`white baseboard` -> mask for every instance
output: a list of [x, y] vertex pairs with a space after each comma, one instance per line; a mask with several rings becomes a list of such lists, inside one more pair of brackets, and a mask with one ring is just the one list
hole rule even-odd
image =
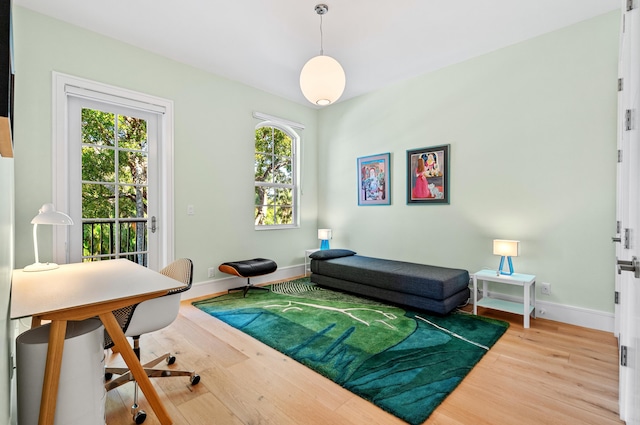
[[[242, 286], [246, 284], [246, 278], [242, 278], [234, 276], [229, 276], [231, 277], [194, 283], [189, 291], [182, 294], [182, 299], [188, 299], [197, 298], [213, 294], [224, 292], [229, 289]], [[297, 277], [304, 275], [304, 265], [299, 265], [279, 268], [273, 273], [265, 275], [252, 277], [250, 283], [259, 285], [268, 282], [280, 281]]]
[[[536, 317], [565, 323], [613, 333], [614, 329], [615, 318], [614, 314], [585, 308], [543, 301], [536, 299]], [[522, 303], [523, 298], [494, 292], [489, 292], [489, 296], [493, 298]]]

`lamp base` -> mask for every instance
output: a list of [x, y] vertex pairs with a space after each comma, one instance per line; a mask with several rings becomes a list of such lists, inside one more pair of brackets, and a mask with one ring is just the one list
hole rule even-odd
[[329, 242], [329, 240], [321, 240], [320, 250], [326, 250], [330, 249]]
[[28, 272], [35, 272], [42, 271], [51, 270], [59, 268], [59, 265], [55, 263], [35, 263], [24, 267], [23, 271]]
[[510, 256], [506, 256], [506, 257], [508, 261], [509, 270], [508, 272], [503, 270], [505, 256], [502, 256], [501, 259], [498, 271], [499, 271], [499, 274], [508, 276], [513, 275], [514, 272], [513, 267], [512, 260]]

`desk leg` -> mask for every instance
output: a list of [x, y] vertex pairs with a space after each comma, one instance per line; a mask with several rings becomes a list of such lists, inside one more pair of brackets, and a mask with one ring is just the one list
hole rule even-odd
[[45, 368], [38, 425], [51, 425], [54, 423], [60, 373], [65, 338], [67, 325], [67, 321], [63, 320], [56, 320], [51, 323]]
[[168, 413], [162, 403], [156, 391], [126, 338], [113, 313], [109, 312], [99, 316], [106, 329], [135, 379], [138, 383], [146, 398], [162, 425], [171, 425], [172, 421]]
[[530, 326], [530, 312], [529, 314], [530, 306], [530, 285], [528, 284], [524, 284], [524, 293], [523, 308], [524, 324], [524, 328], [529, 328]]
[[474, 274], [473, 279], [473, 314], [476, 315], [477, 315], [477, 304], [478, 300], [477, 293], [477, 278]]
[[41, 326], [42, 319], [38, 316], [32, 316], [31, 321], [31, 329]]

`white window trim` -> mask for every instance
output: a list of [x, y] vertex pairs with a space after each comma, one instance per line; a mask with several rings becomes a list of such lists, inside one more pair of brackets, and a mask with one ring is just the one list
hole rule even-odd
[[[52, 76], [52, 199], [57, 209], [63, 211], [69, 211], [69, 177], [67, 163], [69, 157], [68, 130], [68, 116], [67, 97], [71, 95], [121, 104], [132, 108], [162, 113], [162, 122], [163, 144], [159, 163], [161, 179], [159, 183], [159, 190], [163, 198], [160, 204], [160, 212], [165, 221], [165, 231], [159, 241], [159, 265], [166, 265], [174, 259], [174, 178], [173, 170], [174, 146], [174, 116], [173, 101], [166, 99], [53, 71]], [[53, 261], [67, 264], [69, 256], [67, 245], [67, 226], [53, 226]]]
[[[304, 125], [270, 115], [257, 112], [253, 112], [253, 117], [264, 120], [255, 126], [254, 130], [264, 127], [271, 127], [276, 128], [288, 134], [292, 137], [294, 160], [294, 171], [295, 175], [294, 188], [295, 193], [294, 208], [294, 224], [271, 225], [255, 226], [254, 224], [254, 229], [259, 231], [270, 230], [276, 230], [295, 229], [300, 228], [301, 206], [301, 163], [300, 152], [301, 136], [294, 128], [302, 130], [305, 128]], [[254, 146], [254, 154], [255, 152], [255, 144]]]

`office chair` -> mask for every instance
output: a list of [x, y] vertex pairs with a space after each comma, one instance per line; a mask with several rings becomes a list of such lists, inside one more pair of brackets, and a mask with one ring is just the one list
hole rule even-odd
[[[192, 282], [193, 265], [191, 260], [183, 258], [175, 261], [160, 271], [160, 273], [184, 283], [185, 287], [171, 291], [166, 295], [139, 303], [135, 305], [116, 310], [113, 313], [120, 324], [125, 335], [133, 338], [133, 349], [136, 355], [140, 360], [140, 335], [156, 331], [168, 326], [176, 319], [180, 305], [181, 293], [190, 289]], [[105, 372], [105, 387], [107, 391], [114, 389], [127, 382], [134, 381], [134, 401], [132, 407], [133, 420], [137, 424], [142, 424], [146, 418], [146, 412], [138, 407], [138, 385], [128, 368], [116, 368], [106, 367]], [[167, 352], [166, 354], [142, 365], [149, 378], [164, 377], [189, 376], [191, 385], [199, 384], [200, 376], [192, 371], [171, 370], [153, 368], [163, 360], [169, 365], [175, 364], [176, 357]], [[109, 336], [105, 331], [105, 349], [114, 346]], [[121, 376], [111, 381], [114, 374]]]

